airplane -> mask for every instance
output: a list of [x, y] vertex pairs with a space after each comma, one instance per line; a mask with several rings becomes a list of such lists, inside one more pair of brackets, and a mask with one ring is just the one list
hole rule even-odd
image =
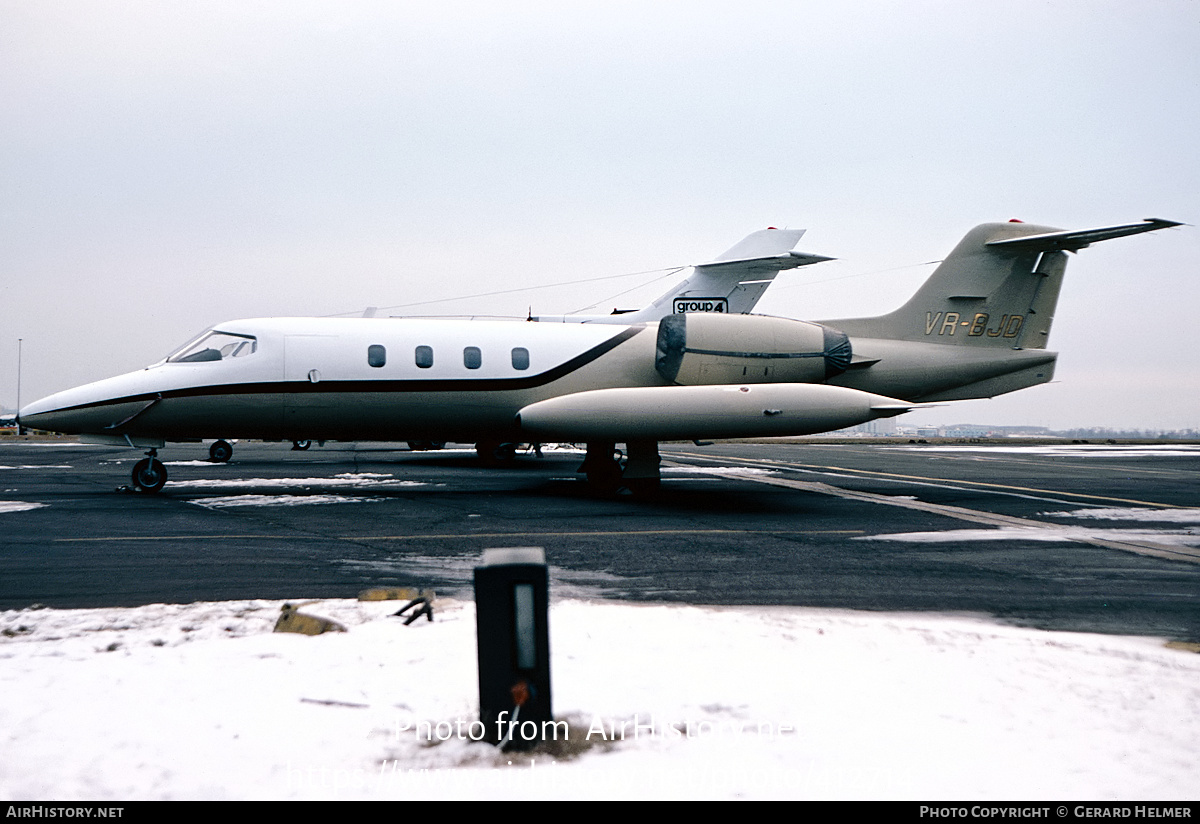
[[168, 475], [156, 452], [168, 442], [218, 437], [272, 440], [400, 440], [476, 443], [482, 455], [490, 445], [552, 441], [586, 443], [581, 472], [601, 491], [653, 489], [660, 481], [660, 441], [817, 434], [900, 414], [931, 402], [991, 397], [1051, 381], [1057, 355], [1046, 347], [1068, 255], [1096, 242], [1182, 225], [1169, 220], [1147, 219], [1137, 223], [1074, 231], [1014, 221], [982, 224], [969, 231], [905, 305], [883, 316], [813, 321], [749, 314], [778, 271], [831, 259], [792, 250], [804, 230], [766, 229], [752, 234], [642, 310], [598, 316], [532, 317], [522, 321], [406, 318], [258, 318], [219, 323], [155, 365], [57, 393], [21, 408], [17, 419], [25, 427], [80, 435], [81, 441], [148, 449], [131, 473], [132, 490], [151, 494], [162, 490]]

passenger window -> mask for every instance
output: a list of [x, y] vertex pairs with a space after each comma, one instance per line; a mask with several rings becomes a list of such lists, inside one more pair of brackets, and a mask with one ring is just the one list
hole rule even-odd
[[378, 368], [383, 367], [386, 363], [386, 348], [382, 345], [370, 345], [368, 348], [368, 362], [369, 366]]
[[529, 368], [529, 353], [527, 349], [522, 347], [517, 347], [512, 349], [511, 355], [513, 368], [519, 370], [525, 370]]
[[463, 352], [464, 360], [464, 365], [469, 369], [478, 369], [481, 365], [481, 350], [477, 347], [470, 346], [465, 348]]
[[429, 346], [422, 345], [416, 347], [415, 354], [415, 363], [420, 368], [430, 368], [433, 364], [433, 349]]

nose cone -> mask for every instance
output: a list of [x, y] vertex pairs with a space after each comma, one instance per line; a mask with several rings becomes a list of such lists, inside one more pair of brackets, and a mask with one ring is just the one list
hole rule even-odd
[[19, 426], [29, 429], [75, 434], [81, 431], [75, 425], [79, 416], [70, 410], [71, 404], [68, 392], [55, 394], [26, 405], [18, 411], [17, 420]]
[[54, 412], [60, 407], [56, 401], [57, 395], [53, 395], [46, 398], [30, 403], [19, 409], [16, 418], [18, 426], [49, 431], [60, 431], [53, 426], [54, 420]]
[[60, 392], [26, 405], [19, 412], [17, 418], [20, 427], [70, 434], [101, 434], [112, 431], [113, 425], [119, 423], [145, 406], [149, 396], [135, 392], [139, 387], [134, 386], [130, 374], [89, 384]]

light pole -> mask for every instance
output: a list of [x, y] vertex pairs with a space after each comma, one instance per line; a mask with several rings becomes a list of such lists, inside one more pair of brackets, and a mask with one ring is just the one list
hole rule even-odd
[[21, 407], [21, 377], [22, 355], [22, 345], [23, 339], [18, 338], [18, 361], [17, 384], [17, 394], [16, 413], [18, 417], [18, 425], [17, 434], [19, 436], [24, 434], [24, 428], [19, 421], [19, 415]]

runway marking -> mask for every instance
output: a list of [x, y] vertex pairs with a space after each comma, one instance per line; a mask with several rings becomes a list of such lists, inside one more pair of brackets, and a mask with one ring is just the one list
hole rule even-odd
[[[911, 499], [845, 489], [821, 482], [795, 480], [776, 476], [755, 476], [717, 470], [715, 474], [735, 480], [767, 484], [805, 491], [936, 514], [960, 520], [994, 526], [1032, 528], [1056, 532], [1070, 532], [1070, 526], [940, 504], [929, 503]], [[1072, 535], [1064, 540], [1144, 555], [1192, 563], [1200, 563], [1200, 549], [1177, 547], [1146, 541], [1120, 541], [1088, 536]], [[733, 460], [714, 457], [700, 460]], [[872, 474], [888, 475], [893, 473], [867, 473]], [[893, 475], [893, 477], [918, 477]], [[955, 484], [959, 481], [945, 481]]]
[[731, 529], [685, 530], [588, 531], [553, 531], [438, 534], [332, 536], [310, 535], [197, 535], [121, 536], [54, 538], [54, 542], [102, 542], [135, 541], [267, 539], [280, 540], [380, 541], [461, 539], [480, 538], [488, 539], [554, 537], [606, 537], [660, 535], [723, 535], [740, 534], [773, 535], [864, 535], [864, 530], [857, 529], [839, 530], [759, 530]]
[[894, 478], [904, 480], [950, 484], [960, 486], [970, 486], [1044, 495], [1123, 503], [1163, 508], [1189, 508], [1182, 505], [1154, 502], [1108, 496], [1100, 496], [1046, 489], [974, 481], [892, 473], [833, 466], [792, 463], [767, 459], [735, 459], [718, 456], [699, 456], [688, 453], [672, 453], [672, 458], [687, 458], [737, 464], [756, 463], [784, 469], [790, 468], [830, 472], [856, 473], [863, 476]]

